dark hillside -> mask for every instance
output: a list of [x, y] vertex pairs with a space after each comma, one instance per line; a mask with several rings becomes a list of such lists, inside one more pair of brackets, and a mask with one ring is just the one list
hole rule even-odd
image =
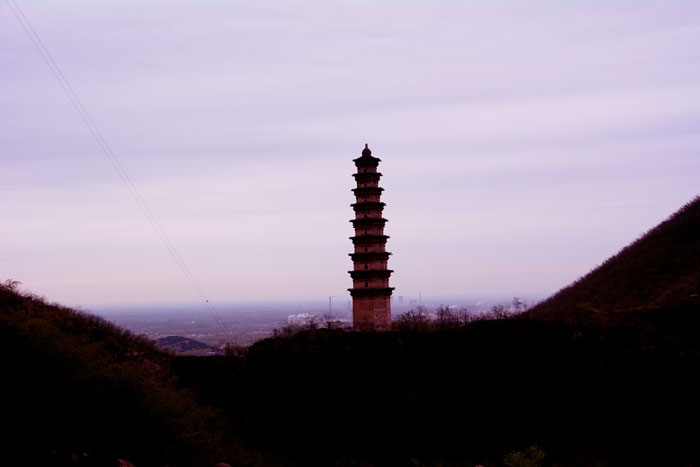
[[[537, 445], [547, 453], [544, 465], [661, 465], [668, 466], [699, 465], [700, 398], [700, 312], [688, 304], [634, 313], [640, 320], [626, 320], [601, 326], [594, 322], [578, 325], [552, 320], [503, 319], [477, 322], [450, 329], [415, 332], [355, 333], [325, 329], [263, 340], [233, 356], [176, 357], [158, 352], [151, 344], [100, 319], [54, 305], [0, 286], [0, 370], [3, 376], [3, 422], [13, 430], [2, 439], [3, 460], [21, 458], [7, 465], [77, 465], [103, 465], [116, 465], [116, 459], [127, 459], [138, 465], [212, 465], [219, 459], [234, 465], [336, 466], [503, 465], [503, 455]], [[199, 404], [217, 407], [228, 422], [224, 424]], [[180, 390], [190, 390], [196, 401]], [[180, 391], [170, 384], [174, 377]]]
[[9, 465], [75, 465], [116, 465], [117, 458], [126, 459], [138, 465], [208, 465], [218, 439], [215, 430], [219, 423], [208, 409], [199, 408], [188, 395], [174, 389], [168, 380], [169, 356], [156, 349], [152, 343], [115, 326], [100, 318], [52, 304], [30, 294], [18, 293], [14, 283], [8, 281], [0, 285], [0, 373], [2, 377], [2, 425], [11, 430], [2, 437], [2, 463]]
[[688, 302], [699, 303], [700, 289], [700, 197], [687, 204], [665, 221], [606, 261], [600, 266], [535, 307], [531, 312], [538, 316], [560, 317], [621, 311], [656, 309]]
[[537, 445], [548, 454], [546, 465], [657, 465], [671, 466], [696, 465], [700, 459], [696, 443], [700, 433], [696, 421], [700, 416], [700, 315], [694, 310], [679, 309], [647, 319], [658, 325], [642, 332], [636, 324], [599, 327], [594, 324], [575, 326], [564, 322], [509, 319], [473, 323], [459, 329], [417, 332], [349, 333], [338, 330], [320, 330], [301, 333], [289, 338], [270, 338], [253, 345], [244, 357], [176, 357], [171, 370], [180, 377], [179, 384], [196, 391], [203, 402], [222, 408], [246, 442], [258, 449], [286, 457], [289, 465], [358, 465], [413, 466], [502, 465], [503, 454]]

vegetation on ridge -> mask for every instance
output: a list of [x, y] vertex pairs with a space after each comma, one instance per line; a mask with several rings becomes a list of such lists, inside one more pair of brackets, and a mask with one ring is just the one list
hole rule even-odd
[[532, 313], [542, 316], [570, 317], [583, 314], [587, 315], [604, 312], [652, 309], [688, 302], [700, 303], [700, 215], [700, 197], [696, 197], [663, 222], [607, 260], [603, 264], [535, 307]]
[[78, 456], [83, 465], [108, 465], [120, 458], [142, 465], [199, 465], [208, 465], [220, 441], [216, 428], [222, 425], [212, 410], [197, 405], [191, 396], [174, 388], [170, 382], [169, 364], [171, 357], [155, 348], [151, 342], [116, 326], [101, 318], [53, 304], [31, 294], [18, 292], [15, 280], [0, 284], [0, 373], [3, 377], [3, 423], [11, 429], [3, 435], [3, 459], [23, 459], [16, 465], [61, 465]]
[[[700, 417], [700, 331], [699, 313], [683, 314], [671, 312], [641, 334], [638, 325], [624, 326], [573, 325], [557, 321], [510, 319], [479, 321], [454, 329], [375, 333], [351, 333], [326, 328], [260, 341], [239, 357], [176, 357], [171, 368], [182, 386], [195, 391], [205, 403], [222, 408], [248, 445], [285, 457], [290, 465], [362, 465], [500, 465], [506, 453], [528, 453], [531, 445], [547, 453], [547, 465], [688, 465], [699, 460], [694, 445], [700, 432], [692, 421]], [[670, 326], [680, 316], [685, 324], [684, 328]], [[691, 324], [694, 332], [684, 335]]]

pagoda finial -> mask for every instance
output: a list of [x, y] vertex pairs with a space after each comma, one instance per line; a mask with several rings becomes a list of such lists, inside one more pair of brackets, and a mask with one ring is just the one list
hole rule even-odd
[[362, 155], [365, 156], [371, 156], [371, 151], [369, 148], [367, 143], [366, 142], [365, 147], [362, 152]]

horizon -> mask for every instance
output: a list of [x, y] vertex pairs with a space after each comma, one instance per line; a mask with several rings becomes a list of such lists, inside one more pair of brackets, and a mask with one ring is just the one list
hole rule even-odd
[[[392, 307], [408, 308], [422, 305], [427, 307], [448, 306], [471, 306], [486, 303], [506, 303], [518, 298], [531, 306], [548, 297], [535, 295], [485, 294], [475, 294], [467, 296], [436, 296], [422, 297], [422, 303], [420, 295], [412, 296], [392, 295]], [[264, 300], [266, 299], [252, 300], [224, 301], [214, 304], [218, 313], [235, 312], [246, 312], [256, 308], [272, 309], [308, 308], [312, 307], [321, 310], [328, 310], [328, 296], [318, 298], [311, 298]], [[203, 308], [202, 302], [193, 300], [188, 302], [169, 302], [165, 301], [141, 302], [98, 303], [79, 305], [83, 310], [100, 314], [123, 313], [135, 312], [139, 310], [150, 311], [193, 312], [197, 308]], [[345, 310], [350, 298], [334, 296], [332, 309]], [[402, 304], [398, 303], [400, 296], [405, 300]]]
[[[319, 301], [336, 294], [339, 305], [349, 299], [353, 166], [366, 142], [381, 162], [383, 192], [394, 297], [536, 296], [544, 299], [584, 275], [696, 197], [700, 158], [700, 48], [700, 3], [649, 1], [499, 3], [360, 3], [268, 2], [263, 5], [169, 2], [64, 2], [18, 2], [212, 304]], [[173, 301], [168, 306], [203, 306], [84, 125], [6, 4], [0, 8], [0, 52], [5, 59], [0, 77], [2, 176], [0, 279], [17, 279], [25, 289], [70, 306], [103, 307]]]

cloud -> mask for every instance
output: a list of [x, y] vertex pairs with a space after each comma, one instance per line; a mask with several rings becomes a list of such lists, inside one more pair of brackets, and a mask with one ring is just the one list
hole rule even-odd
[[[152, 209], [205, 287], [218, 299], [295, 298], [322, 295], [347, 288], [353, 159], [367, 142], [381, 159], [397, 291], [408, 296], [419, 287], [426, 293], [457, 295], [463, 292], [551, 292], [580, 275], [696, 194], [700, 144], [696, 98], [700, 93], [699, 6], [693, 2], [440, 2], [429, 5], [417, 2], [263, 2], [76, 2], [23, 4], [25, 11]], [[74, 303], [156, 299], [189, 300], [191, 296], [173, 263], [7, 9], [0, 14], [0, 109], [2, 195], [0, 235], [8, 252], [0, 263], [0, 276], [15, 277], [45, 294]]]

